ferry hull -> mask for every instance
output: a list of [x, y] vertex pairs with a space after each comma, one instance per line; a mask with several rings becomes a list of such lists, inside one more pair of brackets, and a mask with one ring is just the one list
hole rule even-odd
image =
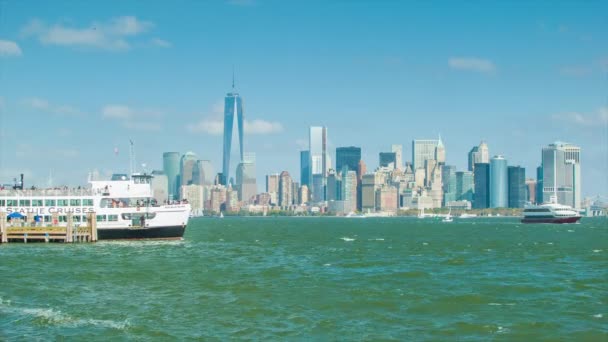
[[525, 218], [520, 221], [523, 223], [553, 223], [560, 224], [571, 223], [575, 223], [581, 219], [581, 216], [574, 216], [572, 217], [553, 217], [549, 218], [545, 217], [535, 218], [531, 217]]
[[186, 226], [168, 226], [166, 227], [136, 228], [116, 228], [98, 229], [98, 240], [140, 239], [175, 239], [182, 238], [184, 234]]

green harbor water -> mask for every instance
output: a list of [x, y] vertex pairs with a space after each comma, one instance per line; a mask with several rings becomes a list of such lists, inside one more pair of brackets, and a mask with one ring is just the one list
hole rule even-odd
[[399, 218], [266, 218], [194, 219], [189, 225], [183, 241], [122, 241], [72, 245], [33, 243], [0, 245], [0, 340], [246, 340], [468, 340], [559, 340], [608, 341], [608, 220], [584, 218], [579, 225], [522, 225], [517, 219], [501, 218], [455, 219], [453, 223], [443, 223], [435, 219]]

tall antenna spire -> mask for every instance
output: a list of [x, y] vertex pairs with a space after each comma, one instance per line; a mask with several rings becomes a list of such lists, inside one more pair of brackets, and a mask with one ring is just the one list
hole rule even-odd
[[234, 66], [233, 64], [232, 71], [232, 90], [234, 90], [235, 86], [235, 75]]

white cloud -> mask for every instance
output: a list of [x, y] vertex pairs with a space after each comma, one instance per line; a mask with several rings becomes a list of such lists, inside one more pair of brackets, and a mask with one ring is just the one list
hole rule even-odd
[[484, 73], [493, 73], [496, 71], [496, 67], [492, 61], [485, 59], [478, 58], [472, 57], [453, 57], [448, 59], [448, 64], [450, 68], [460, 70], [466, 70]]
[[585, 114], [577, 112], [560, 113], [552, 115], [552, 119], [556, 121], [566, 122], [572, 124], [580, 126], [600, 126], [608, 124], [608, 107], [603, 107], [598, 109], [596, 113], [592, 114]]
[[102, 108], [101, 113], [102, 117], [107, 119], [119, 121], [125, 128], [133, 130], [150, 131], [159, 131], [162, 127], [158, 119], [163, 115], [160, 111], [145, 109], [134, 109], [128, 106], [119, 104], [113, 104], [111, 105], [107, 105]]
[[20, 56], [22, 55], [22, 51], [18, 45], [18, 44], [12, 41], [6, 40], [1, 40], [0, 38], [0, 57]]
[[172, 46], [172, 44], [168, 41], [158, 38], [153, 38], [151, 41], [152, 45], [163, 48], [168, 48]]
[[258, 134], [262, 135], [278, 133], [283, 131], [283, 127], [281, 123], [277, 122], [272, 122], [258, 119], [254, 119], [256, 120], [250, 121], [245, 120], [244, 125], [244, 130], [246, 134]]
[[126, 37], [132, 37], [147, 32], [154, 26], [152, 22], [146, 21], [142, 21], [133, 16], [122, 16], [110, 20], [106, 22], [93, 22], [85, 27], [70, 27], [63, 24], [48, 25], [43, 21], [36, 19], [31, 20], [21, 31], [23, 36], [34, 36], [43, 44], [47, 45], [74, 46], [96, 48], [110, 50], [125, 50], [131, 47]]
[[82, 114], [79, 109], [66, 105], [56, 105], [51, 103], [45, 99], [34, 97], [24, 99], [21, 103], [25, 106], [36, 110], [48, 112], [59, 115], [66, 116], [77, 116]]
[[205, 133], [211, 135], [223, 135], [223, 121], [215, 119], [204, 119], [196, 123], [187, 125], [187, 129], [191, 132], [196, 133]]
[[[281, 123], [268, 121], [259, 119], [256, 119], [251, 121], [245, 120], [244, 125], [245, 134], [256, 135], [265, 135], [278, 133], [283, 131], [283, 127]], [[196, 123], [187, 125], [187, 129], [191, 132], [196, 133], [205, 133], [211, 135], [223, 135], [223, 119], [215, 118], [206, 118]]]
[[133, 111], [128, 106], [120, 105], [108, 105], [102, 108], [102, 116], [106, 118], [121, 119], [131, 119], [134, 115]]

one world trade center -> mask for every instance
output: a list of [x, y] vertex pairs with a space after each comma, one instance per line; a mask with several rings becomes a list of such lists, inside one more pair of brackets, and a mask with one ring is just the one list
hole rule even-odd
[[235, 115], [237, 120], [240, 158], [241, 163], [243, 160], [243, 151], [244, 123], [242, 99], [234, 89], [234, 81], [233, 79], [232, 92], [228, 93], [225, 98], [224, 119], [223, 151], [223, 165], [221, 181], [222, 185], [227, 185], [230, 180], [229, 172], [230, 170], [230, 163], [232, 140], [232, 135]]

